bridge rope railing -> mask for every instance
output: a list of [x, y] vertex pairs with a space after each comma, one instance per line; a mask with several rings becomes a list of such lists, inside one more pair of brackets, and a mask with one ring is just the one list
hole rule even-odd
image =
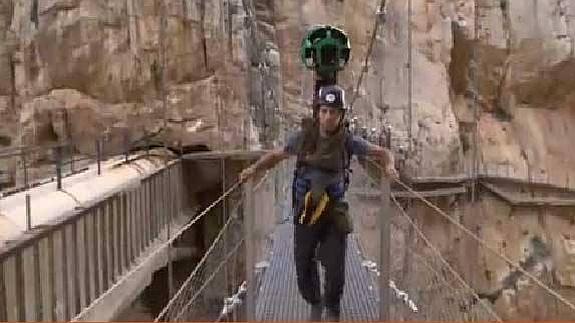
[[449, 215], [442, 210], [406, 184], [399, 180], [395, 181], [404, 188], [437, 213], [457, 227], [460, 230], [477, 242], [484, 248], [505, 262], [515, 270], [516, 270], [530, 279], [541, 288], [543, 289], [553, 296], [562, 303], [575, 312], [575, 305], [568, 300], [563, 296], [551, 288], [534, 275], [523, 268], [517, 263], [510, 259], [509, 257], [493, 248], [483, 239]]
[[[155, 319], [155, 322], [164, 321], [185, 321], [194, 320], [217, 321], [225, 319], [232, 315], [236, 316], [242, 315], [241, 311], [245, 309], [244, 299], [246, 292], [245, 254], [247, 250], [246, 237], [244, 233], [245, 220], [248, 215], [244, 205], [245, 195], [237, 200], [228, 214], [229, 216], [205, 253], [194, 269]], [[251, 188], [259, 202], [253, 210], [252, 217], [258, 225], [256, 232], [252, 239], [256, 241], [253, 247], [256, 261], [256, 282], [259, 278], [259, 275], [265, 267], [261, 268], [260, 264], [266, 257], [267, 237], [277, 221], [271, 215], [274, 211], [269, 209], [276, 206], [270, 195], [274, 193], [272, 188], [281, 172], [281, 166], [269, 171]], [[212, 207], [221, 202], [235, 190], [241, 186], [242, 182], [237, 182], [208, 207]], [[237, 295], [230, 297], [225, 294], [231, 288], [239, 288]], [[205, 210], [197, 218], [207, 215]], [[259, 289], [255, 283], [254, 294]], [[273, 203], [264, 203], [266, 199]], [[243, 186], [244, 190], [250, 188]]]
[[[539, 288], [543, 289], [546, 293], [554, 298], [558, 302], [567, 308], [570, 312], [575, 313], [575, 305], [570, 301], [546, 284], [540, 279], [504, 254], [500, 252], [488, 244], [488, 242], [483, 239], [466, 227], [452, 216], [450, 216], [443, 210], [399, 179], [394, 181], [424, 204], [456, 227], [460, 231], [473, 240], [478, 243], [480, 247], [486, 250], [504, 262], [519, 275], [523, 275], [536, 284]], [[380, 170], [378, 171], [383, 171], [380, 165], [369, 159], [369, 164], [374, 166]]]
[[[404, 291], [400, 294], [394, 293], [398, 301], [393, 301], [390, 305], [390, 318], [396, 320], [429, 320], [472, 321], [501, 320], [489, 304], [479, 297], [475, 291], [448, 262], [443, 256], [439, 250], [408, 215], [395, 197], [391, 196], [392, 201], [396, 204], [402, 216], [393, 216], [391, 223], [392, 254], [391, 258], [396, 260], [387, 265], [391, 266], [390, 285]], [[359, 183], [366, 180], [369, 184], [378, 186], [365, 169], [361, 168], [364, 179], [358, 178]], [[416, 233], [418, 238], [424, 242], [424, 249], [417, 245], [415, 240], [409, 234], [410, 230]], [[411, 307], [407, 300], [415, 305]], [[474, 305], [479, 303], [479, 307]]]
[[[223, 277], [226, 267], [241, 261], [241, 251], [245, 241], [243, 237], [236, 235], [236, 240], [230, 243], [230, 239], [220, 239], [225, 235], [220, 235], [213, 245], [211, 249], [203, 259], [206, 259], [196, 266], [193, 272], [182, 286], [180, 294], [173, 298], [171, 303], [165, 307], [163, 312], [157, 317], [155, 321], [185, 321], [199, 319], [213, 321], [216, 314], [224, 307], [223, 296], [228, 296], [221, 293], [221, 289], [216, 289], [215, 286], [225, 287], [223, 281], [218, 279]], [[229, 237], [234, 235], [232, 233], [234, 226], [241, 226], [237, 218], [230, 217], [228, 222], [233, 224], [219, 231]], [[224, 253], [225, 244], [232, 247], [228, 251]], [[209, 265], [217, 260], [217, 264]]]
[[[410, 246], [406, 246], [426, 266], [428, 270], [432, 271], [434, 276], [441, 280], [443, 286], [447, 286], [450, 290], [446, 295], [442, 295], [443, 290], [439, 288], [430, 288], [428, 296], [436, 299], [442, 297], [454, 299], [458, 299], [456, 295], [460, 294], [459, 301], [459, 306], [463, 306], [466, 308], [461, 308], [456, 314], [449, 317], [443, 317], [439, 318], [433, 317], [433, 319], [462, 319], [457, 314], [464, 312], [469, 309], [470, 305], [467, 299], [469, 294], [483, 308], [490, 318], [502, 322], [501, 318], [483, 298], [482, 300], [475, 291], [465, 280], [449, 263], [443, 256], [441, 252], [427, 237], [411, 217], [407, 213], [395, 197], [391, 196], [392, 200], [402, 216], [416, 232], [418, 236], [432, 252], [431, 261], [427, 260], [425, 256], [421, 255]], [[439, 272], [435, 267], [440, 267], [444, 272], [447, 271], [449, 276], [453, 277], [456, 281], [451, 284], [448, 283], [445, 274]], [[478, 320], [485, 320], [485, 317], [479, 317]], [[453, 285], [460, 285], [459, 288]], [[439, 264], [434, 265], [435, 261]]]

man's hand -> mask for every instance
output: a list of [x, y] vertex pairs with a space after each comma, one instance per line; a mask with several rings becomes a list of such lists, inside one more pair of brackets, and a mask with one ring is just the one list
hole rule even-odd
[[384, 176], [388, 178], [393, 181], [397, 181], [399, 179], [399, 175], [394, 166], [395, 165], [393, 153], [389, 150], [385, 148], [369, 143], [368, 144], [368, 156], [373, 156], [380, 160], [379, 161], [378, 166], [380, 166]]
[[248, 178], [253, 177], [256, 173], [256, 169], [253, 165], [246, 168], [240, 173], [239, 178], [240, 182], [245, 182]]
[[282, 149], [278, 149], [267, 153], [260, 158], [260, 159], [250, 166], [242, 171], [239, 176], [240, 182], [244, 182], [249, 178], [254, 176], [258, 171], [264, 172], [273, 167], [278, 163], [283, 160], [289, 157], [288, 153], [287, 153]]
[[388, 165], [384, 170], [384, 175], [388, 178], [393, 181], [395, 181], [399, 179], [399, 175], [397, 171], [393, 165]]

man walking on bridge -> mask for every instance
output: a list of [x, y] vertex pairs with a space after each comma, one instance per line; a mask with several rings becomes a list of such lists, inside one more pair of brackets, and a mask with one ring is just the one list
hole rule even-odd
[[[353, 229], [344, 197], [349, 181], [349, 164], [352, 155], [375, 157], [383, 167], [386, 177], [397, 178], [393, 156], [390, 151], [351, 134], [345, 127], [345, 93], [338, 85], [320, 87], [313, 119], [304, 119], [301, 130], [290, 137], [285, 147], [266, 154], [240, 174], [240, 180], [244, 181], [258, 172], [273, 168], [276, 164], [292, 155], [297, 156], [297, 160], [293, 184], [294, 250], [298, 287], [301, 295], [311, 305], [310, 320], [321, 321], [324, 305], [327, 310], [327, 319], [331, 321], [339, 320], [341, 299], [345, 281], [345, 262], [347, 235]], [[325, 288], [323, 298], [321, 294], [317, 264], [314, 258], [317, 246], [320, 246], [321, 263], [325, 268]]]

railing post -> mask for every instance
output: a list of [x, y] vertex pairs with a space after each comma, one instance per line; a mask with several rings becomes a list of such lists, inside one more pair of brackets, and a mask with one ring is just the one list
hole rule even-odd
[[0, 264], [0, 321], [5, 322], [8, 320], [7, 306], [6, 305], [8, 294], [6, 289], [5, 276], [4, 271], [5, 273], [5, 265], [6, 261], [1, 261]]
[[379, 321], [388, 321], [390, 318], [390, 295], [389, 291], [390, 271], [390, 222], [391, 214], [389, 205], [390, 195], [390, 183], [383, 175], [380, 185], [381, 185], [381, 213], [379, 217], [380, 239], [380, 243], [379, 266], [380, 270], [379, 283]]
[[[226, 157], [222, 157], [220, 161], [221, 161], [222, 186], [221, 190], [222, 194], [227, 190], [226, 186], [227, 184], [226, 177], [227, 179], [226, 164]], [[227, 266], [224, 270], [224, 275], [225, 293], [228, 294], [233, 291], [229, 289], [230, 284], [229, 283], [228, 270]], [[227, 217], [227, 206], [228, 208], [227, 198], [222, 201], [222, 224], [226, 223]], [[222, 239], [223, 247], [223, 255], [227, 255], [228, 251], [228, 242], [227, 235], [223, 235]]]
[[62, 147], [63, 146], [59, 145], [55, 147], [56, 170], [57, 182], [57, 189], [60, 190], [62, 189]]
[[[165, 196], [164, 201], [170, 201], [172, 194], [174, 194], [172, 187], [173, 179], [173, 170], [174, 166], [170, 165], [165, 171], [163, 175], [164, 188], [164, 192]], [[173, 276], [172, 251], [172, 245], [170, 242], [167, 249], [168, 261], [168, 294], [171, 299], [174, 294], [173, 287], [174, 289]], [[173, 206], [170, 202], [165, 209], [167, 216], [167, 240], [169, 241], [171, 238], [171, 226], [173, 219], [175, 216], [173, 210]]]
[[23, 166], [24, 177], [24, 181], [25, 189], [28, 190], [29, 188], [29, 183], [27, 165], [26, 156], [26, 152], [23, 150], [21, 150], [21, 158]]
[[32, 226], [31, 221], [32, 223], [31, 216], [31, 203], [30, 194], [28, 193], [26, 193], [25, 197], [26, 215], [26, 229], [27, 231], [31, 230]]
[[97, 139], [95, 142], [96, 153], [97, 163], [97, 174], [100, 175], [101, 175], [101, 162], [102, 158], [101, 143], [100, 139]]
[[74, 146], [72, 141], [71, 141], [68, 146], [68, 149], [70, 157], [70, 168], [71, 174], [74, 174], [75, 170], [75, 168], [74, 161], [75, 163], [74, 156]]
[[254, 269], [255, 264], [254, 253], [254, 217], [255, 207], [254, 184], [253, 179], [250, 179], [243, 184], [243, 201], [244, 199], [243, 212], [244, 235], [245, 241], [245, 270], [247, 287], [246, 304], [246, 312], [245, 321], [254, 321], [255, 317], [255, 292]]
[[387, 127], [387, 131], [385, 132], [387, 132], [386, 141], [386, 148], [391, 149], [391, 138], [392, 132], [391, 127]]

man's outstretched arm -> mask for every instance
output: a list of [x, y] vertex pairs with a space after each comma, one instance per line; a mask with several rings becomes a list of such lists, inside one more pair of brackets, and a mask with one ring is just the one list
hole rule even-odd
[[278, 149], [267, 153], [258, 159], [255, 163], [251, 165], [240, 173], [240, 181], [244, 181], [250, 177], [254, 176], [258, 172], [267, 170], [272, 168], [280, 162], [289, 157], [289, 154], [283, 149]]

